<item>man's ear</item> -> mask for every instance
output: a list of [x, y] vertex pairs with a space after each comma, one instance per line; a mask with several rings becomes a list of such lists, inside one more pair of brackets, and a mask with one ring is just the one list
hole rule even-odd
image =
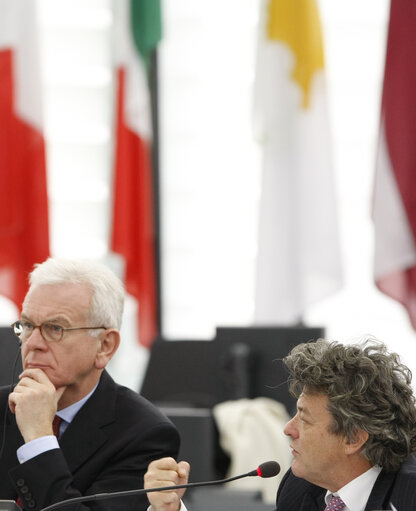
[[366, 442], [368, 440], [369, 436], [368, 432], [362, 429], [358, 429], [354, 432], [353, 439], [345, 438], [344, 447], [346, 454], [353, 454], [361, 449]]
[[107, 329], [99, 338], [100, 343], [99, 348], [97, 352], [95, 362], [95, 366], [97, 369], [101, 369], [105, 368], [108, 363], [111, 359], [117, 350], [119, 346], [120, 342], [120, 334], [118, 330], [112, 329]]

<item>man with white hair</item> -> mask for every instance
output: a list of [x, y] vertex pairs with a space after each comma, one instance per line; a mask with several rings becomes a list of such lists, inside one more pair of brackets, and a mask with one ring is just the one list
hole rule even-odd
[[[57, 502], [84, 495], [129, 490], [142, 487], [147, 465], [154, 459], [164, 456], [176, 457], [179, 446], [179, 436], [174, 426], [157, 408], [133, 391], [115, 383], [105, 369], [120, 344], [120, 326], [124, 303], [124, 289], [120, 280], [104, 265], [85, 261], [49, 259], [37, 266], [30, 275], [30, 287], [23, 303], [20, 319], [12, 325], [21, 345], [23, 371], [19, 376], [19, 382], [11, 392], [9, 387], [0, 388], [0, 424], [5, 426], [1, 428], [0, 498], [17, 500], [23, 509], [36, 511]], [[130, 496], [77, 505], [76, 509], [139, 511], [147, 507], [147, 496]]]

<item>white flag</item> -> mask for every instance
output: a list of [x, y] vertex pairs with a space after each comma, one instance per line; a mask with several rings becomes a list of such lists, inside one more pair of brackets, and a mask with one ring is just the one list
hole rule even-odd
[[327, 296], [340, 288], [342, 281], [341, 261], [338, 234], [336, 203], [331, 156], [331, 148], [324, 75], [324, 60], [320, 20], [315, 0], [264, 0], [261, 15], [255, 93], [254, 124], [256, 135], [263, 146], [263, 177], [260, 210], [259, 243], [255, 311], [255, 323], [260, 324], [292, 325], [298, 322], [309, 305]]

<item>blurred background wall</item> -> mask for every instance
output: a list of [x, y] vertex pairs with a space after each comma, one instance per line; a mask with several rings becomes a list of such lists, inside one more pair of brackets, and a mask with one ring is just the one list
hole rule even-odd
[[[253, 131], [253, 101], [260, 2], [253, 0], [162, 0], [163, 33], [158, 53], [160, 239], [162, 335], [174, 339], [212, 339], [217, 326], [248, 326], [253, 324], [259, 209], [261, 190], [261, 147]], [[341, 289], [307, 308], [301, 319], [305, 325], [324, 327], [328, 338], [346, 341], [371, 333], [398, 351], [411, 369], [416, 370], [416, 337], [405, 311], [398, 303], [380, 293], [375, 286], [373, 274], [374, 235], [371, 217], [372, 198], [389, 9], [389, 0], [319, 0], [322, 25], [331, 131], [333, 164], [344, 280]], [[106, 261], [121, 274], [123, 268], [118, 257], [109, 254], [114, 140], [114, 6], [112, 0], [37, 0], [49, 201], [51, 254], [57, 256], [91, 257]], [[128, 298], [123, 329], [123, 346], [110, 368], [118, 380], [138, 389], [149, 352], [137, 343], [136, 301]], [[19, 311], [7, 298], [1, 298], [0, 320], [5, 326], [15, 320]]]

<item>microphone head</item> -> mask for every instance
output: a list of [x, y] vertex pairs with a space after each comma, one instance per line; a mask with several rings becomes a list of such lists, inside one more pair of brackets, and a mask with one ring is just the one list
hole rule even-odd
[[276, 476], [280, 471], [280, 466], [277, 462], [273, 461], [269, 461], [263, 463], [258, 466], [258, 468], [246, 474], [246, 476], [258, 476], [263, 478], [267, 478]]
[[256, 471], [258, 476], [262, 478], [266, 478], [273, 477], [279, 474], [280, 470], [280, 465], [275, 461], [269, 461], [261, 464], [259, 466]]

